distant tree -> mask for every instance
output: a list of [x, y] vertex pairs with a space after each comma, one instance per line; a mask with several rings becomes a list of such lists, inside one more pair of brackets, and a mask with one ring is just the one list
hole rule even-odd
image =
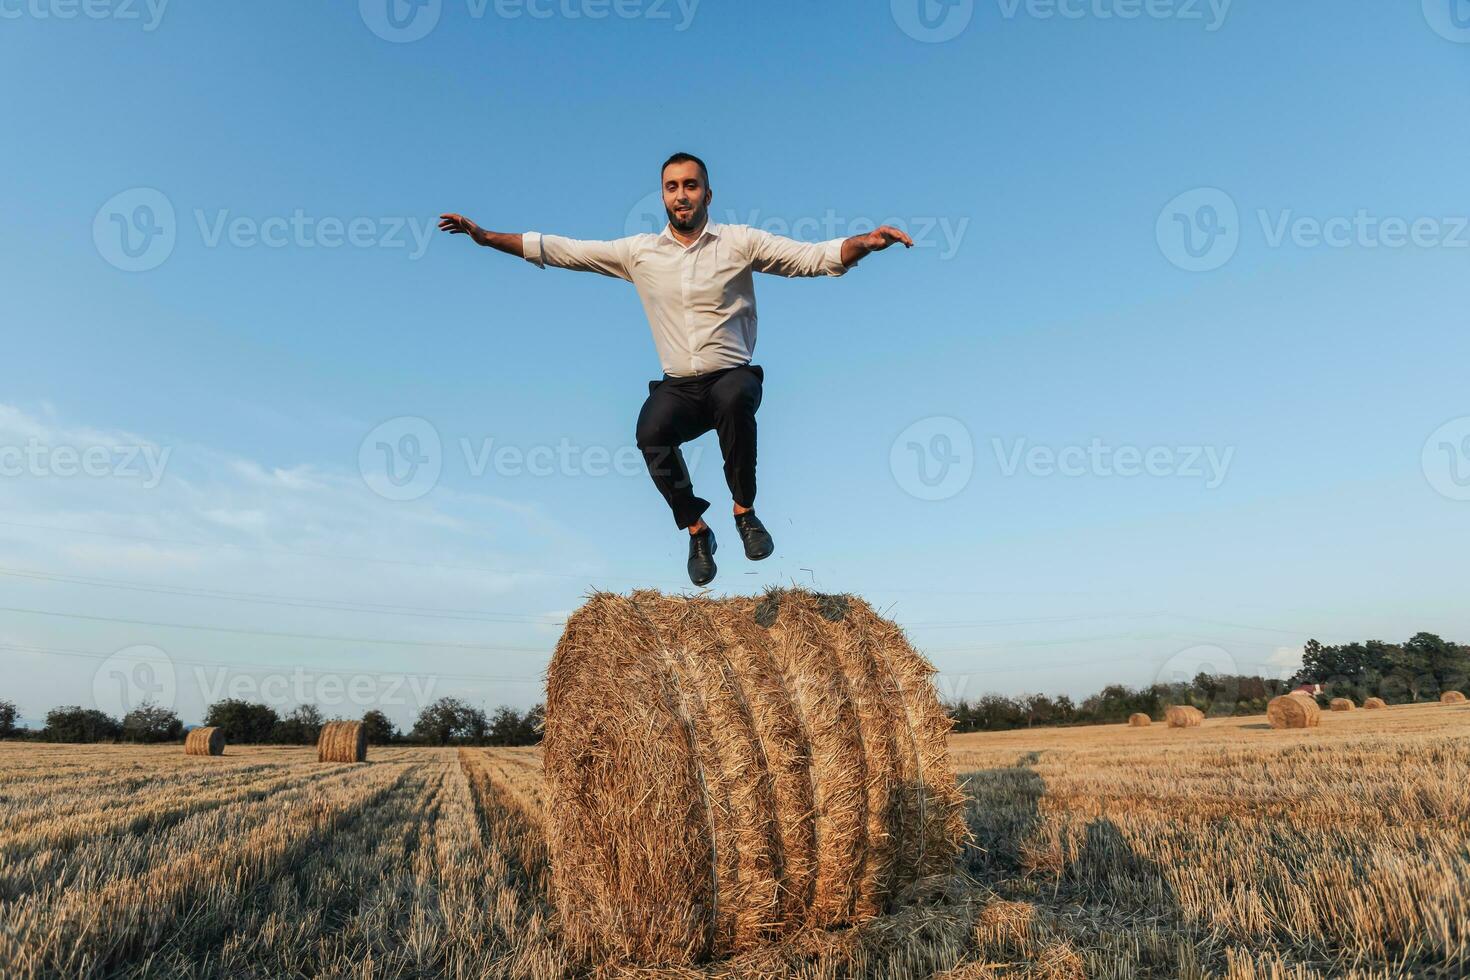
[[484, 744], [488, 729], [488, 722], [483, 711], [456, 698], [443, 697], [425, 707], [420, 713], [410, 733], [410, 738], [416, 742], [433, 745], [466, 744]]
[[538, 704], [523, 714], [511, 708], [501, 707], [496, 710], [490, 722], [488, 740], [490, 744], [500, 746], [514, 746], [535, 744], [540, 741], [540, 727], [544, 713], [544, 707]]
[[373, 745], [387, 745], [399, 739], [399, 732], [388, 717], [381, 710], [373, 709], [365, 713], [362, 718], [362, 722], [368, 744]]
[[0, 738], [13, 736], [16, 732], [17, 708], [13, 702], [6, 700], [0, 700]]
[[149, 701], [145, 701], [124, 716], [121, 726], [124, 741], [144, 743], [157, 743], [180, 740], [183, 733], [183, 726], [176, 714]]
[[279, 719], [276, 712], [267, 705], [247, 702], [237, 699], [227, 699], [210, 704], [204, 724], [221, 728], [228, 744], [263, 744], [271, 741], [274, 729]]
[[96, 709], [84, 709], [79, 706], [62, 706], [49, 711], [46, 718], [46, 726], [43, 737], [50, 742], [84, 743], [116, 740], [122, 733], [121, 724], [115, 719]]
[[278, 744], [316, 745], [325, 721], [319, 709], [314, 705], [307, 704], [298, 706], [284, 718], [277, 721], [273, 727], [270, 740]]
[[1412, 655], [1417, 662], [1422, 663], [1432, 686], [1426, 693], [1431, 697], [1436, 697], [1444, 691], [1461, 689], [1465, 686], [1470, 669], [1463, 647], [1447, 642], [1435, 634], [1420, 632], [1403, 645], [1403, 649]]

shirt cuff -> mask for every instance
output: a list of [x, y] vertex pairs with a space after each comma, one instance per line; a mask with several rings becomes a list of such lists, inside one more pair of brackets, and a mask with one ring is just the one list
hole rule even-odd
[[849, 271], [849, 267], [844, 265], [842, 261], [842, 247], [845, 239], [839, 238], [827, 241], [823, 257], [823, 271], [832, 276], [840, 276]]
[[538, 232], [531, 231], [522, 233], [523, 256], [525, 260], [541, 268], [545, 268], [542, 246], [542, 235]]

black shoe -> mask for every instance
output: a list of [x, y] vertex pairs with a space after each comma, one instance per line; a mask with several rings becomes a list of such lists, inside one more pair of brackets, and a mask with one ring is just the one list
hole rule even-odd
[[707, 524], [704, 530], [689, 535], [690, 539], [687, 566], [689, 576], [695, 585], [704, 586], [716, 576], [717, 567], [713, 558], [717, 545], [712, 529]]
[[743, 541], [746, 557], [751, 560], [762, 560], [771, 554], [774, 547], [772, 538], [753, 510], [734, 515], [736, 527]]

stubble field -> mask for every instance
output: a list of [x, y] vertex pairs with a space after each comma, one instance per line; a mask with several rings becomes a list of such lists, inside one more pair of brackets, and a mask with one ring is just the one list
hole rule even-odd
[[539, 754], [536, 750], [374, 748], [366, 765], [317, 764], [314, 749], [230, 747], [224, 757], [186, 757], [181, 748], [0, 743], [0, 975], [7, 977], [559, 977], [564, 975], [1021, 978], [1166, 978], [1459, 977], [1470, 973], [1470, 707], [1429, 705], [1325, 715], [1317, 730], [1272, 731], [1262, 717], [1207, 721], [1202, 729], [1104, 727], [955, 736], [950, 745], [967, 794], [973, 842], [953, 877], [928, 883], [920, 904], [853, 929], [795, 937], [760, 953], [694, 970], [652, 970], [576, 962], [559, 940], [555, 915], [548, 902]]

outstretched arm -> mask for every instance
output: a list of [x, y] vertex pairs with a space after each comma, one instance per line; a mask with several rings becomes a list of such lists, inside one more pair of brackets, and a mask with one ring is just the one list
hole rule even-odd
[[438, 228], [453, 234], [467, 234], [478, 245], [491, 247], [518, 257], [524, 257], [523, 235], [519, 233], [504, 233], [487, 231], [481, 228], [468, 218], [455, 213], [443, 213]]
[[903, 231], [885, 225], [868, 234], [814, 243], [803, 242], [754, 228], [747, 231], [752, 267], [756, 271], [789, 277], [826, 275], [839, 276], [869, 252], [882, 250], [895, 242], [903, 242], [907, 248], [914, 243]]
[[440, 229], [455, 234], [467, 234], [477, 243], [523, 258], [542, 268], [548, 265], [578, 271], [594, 272], [631, 281], [628, 245], [629, 239], [603, 241], [574, 239], [535, 232], [517, 233], [503, 233], [486, 231], [464, 216], [450, 213], [441, 215]]

